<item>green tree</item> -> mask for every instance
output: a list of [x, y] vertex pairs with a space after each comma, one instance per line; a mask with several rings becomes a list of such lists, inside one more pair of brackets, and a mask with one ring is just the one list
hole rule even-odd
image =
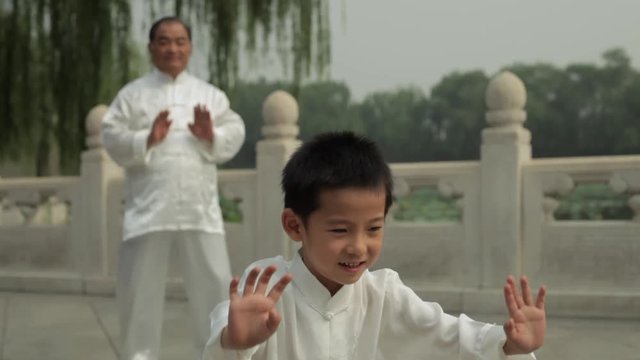
[[603, 65], [591, 64], [570, 64], [564, 70], [549, 64], [536, 64], [532, 65], [518, 64], [508, 67], [523, 80], [527, 89], [527, 103], [526, 108], [528, 116], [525, 126], [531, 129], [533, 135], [532, 144], [534, 157], [561, 156], [584, 156], [640, 153], [640, 125], [637, 120], [640, 115], [637, 99], [640, 94], [640, 74], [631, 67], [629, 58], [622, 49], [612, 49], [603, 54]]
[[481, 130], [487, 126], [484, 117], [486, 109], [484, 99], [488, 78], [482, 71], [455, 72], [445, 77], [431, 89], [431, 95], [427, 108], [427, 117], [424, 124], [426, 130], [424, 138], [426, 159], [433, 160], [455, 160], [478, 159], [481, 140]]
[[229, 94], [231, 106], [244, 120], [246, 133], [245, 142], [237, 155], [230, 161], [224, 164], [225, 167], [238, 168], [254, 168], [256, 155], [255, 148], [256, 143], [262, 138], [262, 128], [263, 124], [262, 111], [262, 107], [265, 100], [269, 94], [276, 90], [281, 89], [289, 90], [291, 87], [290, 83], [278, 82], [268, 82], [263, 79], [255, 82], [249, 82], [239, 81]]
[[[84, 118], [91, 107], [98, 103], [109, 103], [117, 89], [134, 76], [142, 58], [142, 51], [136, 52], [131, 40], [131, 16], [130, 3], [137, 0], [0, 0], [0, 77], [4, 85], [0, 90], [0, 160], [9, 159], [35, 162], [38, 175], [45, 175], [51, 171], [44, 165], [52, 147], [60, 151], [60, 160], [63, 172], [72, 173], [77, 171], [79, 153], [84, 147]], [[196, 29], [202, 29], [210, 43], [208, 55], [211, 80], [227, 90], [237, 81], [240, 50], [246, 50], [250, 56], [255, 56], [256, 49], [274, 46], [269, 40], [273, 33], [284, 67], [292, 70], [293, 84], [299, 84], [315, 68], [318, 74], [324, 74], [329, 62], [328, 2], [324, 0], [232, 0], [226, 1], [197, 0], [181, 1], [139, 0], [148, 5], [148, 16], [154, 20], [159, 13], [172, 12], [189, 20]], [[241, 47], [241, 33], [246, 35], [246, 47]]]
[[38, 176], [52, 171], [46, 167], [46, 160], [52, 143], [58, 143], [62, 167], [67, 169], [73, 166], [84, 141], [84, 118], [89, 109], [100, 100], [106, 100], [106, 95], [131, 76], [131, 60], [136, 58], [127, 41], [130, 16], [128, 4], [124, 1], [90, 1], [4, 0], [1, 6], [0, 21], [0, 77], [4, 85], [0, 89], [0, 128], [0, 158], [36, 158]]
[[[482, 71], [453, 72], [445, 76], [432, 89], [428, 98], [417, 88], [404, 88], [370, 94], [361, 102], [354, 102], [347, 86], [343, 83], [328, 81], [305, 84], [299, 93], [301, 139], [306, 140], [320, 132], [334, 130], [351, 130], [365, 134], [377, 141], [389, 161], [432, 161], [478, 159], [482, 129], [488, 126], [485, 120], [486, 107], [484, 100], [488, 77]], [[602, 64], [571, 64], [565, 68], [545, 63], [517, 64], [507, 67], [524, 81], [527, 91], [526, 109], [528, 118], [524, 125], [532, 131], [532, 144], [534, 157], [598, 155], [608, 155], [640, 152], [640, 101], [640, 77], [623, 51], [615, 49], [604, 53]], [[262, 81], [248, 83], [241, 83], [232, 94], [233, 106], [247, 122], [247, 141], [239, 156], [229, 166], [253, 167], [255, 159], [255, 142], [260, 139], [262, 102], [275, 89], [292, 90], [291, 83]]]
[[524, 126], [532, 132], [532, 148], [534, 157], [547, 157], [560, 153], [567, 147], [573, 146], [575, 139], [572, 135], [575, 130], [573, 124], [564, 119], [572, 112], [575, 105], [571, 104], [571, 95], [562, 90], [567, 84], [568, 74], [563, 70], [551, 64], [539, 63], [535, 64], [517, 64], [507, 68], [521, 78], [525, 84], [527, 93], [526, 107], [527, 119]]
[[361, 119], [354, 113], [355, 110], [351, 101], [351, 94], [349, 89], [346, 84], [339, 82], [327, 81], [308, 84], [301, 88], [299, 96], [300, 110], [300, 139], [307, 140], [319, 132], [347, 130], [358, 131], [362, 129]]
[[[327, 81], [313, 83], [303, 86], [299, 90], [299, 101], [300, 116], [298, 124], [300, 128], [300, 138], [306, 140], [320, 132], [334, 130], [355, 130], [362, 129], [358, 118], [354, 116], [354, 109], [351, 103], [349, 90], [345, 84]], [[236, 168], [250, 168], [255, 167], [255, 145], [262, 137], [261, 129], [263, 125], [262, 110], [263, 103], [269, 94], [278, 89], [293, 92], [296, 87], [292, 82], [268, 82], [263, 79], [253, 82], [239, 81], [229, 94], [232, 108], [241, 115], [245, 122], [246, 130], [246, 139], [239, 153], [229, 162], [224, 166]]]

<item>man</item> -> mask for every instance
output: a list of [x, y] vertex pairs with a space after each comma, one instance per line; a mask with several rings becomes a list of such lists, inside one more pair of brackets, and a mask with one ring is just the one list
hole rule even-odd
[[158, 359], [159, 355], [166, 276], [171, 245], [175, 244], [181, 256], [184, 282], [195, 327], [195, 347], [199, 350], [203, 349], [209, 334], [208, 314], [215, 305], [226, 297], [226, 291], [231, 275], [218, 198], [216, 165], [228, 160], [236, 154], [244, 141], [245, 131], [242, 119], [230, 109], [227, 96], [219, 89], [189, 74], [186, 70], [192, 49], [190, 28], [178, 18], [168, 17], [157, 21], [150, 30], [148, 49], [155, 68], [151, 73], [128, 84], [118, 94], [103, 119], [102, 134], [105, 148], [114, 161], [125, 168], [125, 185], [124, 242], [120, 248], [116, 291], [118, 299], [122, 344], [120, 353], [123, 360]]

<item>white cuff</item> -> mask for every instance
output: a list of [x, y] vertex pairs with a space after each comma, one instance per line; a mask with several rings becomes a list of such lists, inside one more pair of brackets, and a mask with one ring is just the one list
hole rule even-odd
[[151, 130], [140, 130], [135, 132], [133, 136], [132, 150], [133, 158], [133, 163], [148, 163], [152, 152], [153, 148], [147, 150], [147, 141]]

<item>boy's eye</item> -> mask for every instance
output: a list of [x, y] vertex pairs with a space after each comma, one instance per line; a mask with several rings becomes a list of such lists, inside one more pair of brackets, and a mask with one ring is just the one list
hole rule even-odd
[[347, 231], [346, 229], [342, 228], [337, 228], [333, 229], [328, 230], [333, 233], [346, 233]]
[[376, 232], [382, 229], [382, 226], [372, 226], [374, 227], [370, 227], [369, 230], [371, 232]]

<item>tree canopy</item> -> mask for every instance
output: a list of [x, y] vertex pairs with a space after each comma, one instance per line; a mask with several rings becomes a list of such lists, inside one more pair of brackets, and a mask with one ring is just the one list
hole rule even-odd
[[98, 103], [109, 103], [119, 88], [136, 75], [146, 52], [133, 42], [131, 27], [133, 2], [142, 2], [150, 19], [154, 19], [161, 13], [173, 13], [182, 17], [207, 35], [210, 80], [223, 88], [231, 88], [238, 75], [239, 54], [244, 50], [253, 55], [262, 43], [263, 48], [276, 46], [285, 67], [291, 69], [293, 83], [298, 84], [315, 69], [320, 74], [324, 73], [329, 62], [328, 0], [322, 0], [90, 0], [0, 0], [0, 78], [4, 86], [0, 87], [0, 160], [12, 159], [35, 162], [38, 175], [46, 175], [57, 170], [48, 168], [49, 153], [53, 148], [58, 151], [63, 172], [76, 173], [80, 150], [84, 147], [84, 119], [89, 110]]
[[[318, 132], [343, 129], [360, 132], [372, 138], [380, 145], [387, 160], [392, 162], [470, 160], [478, 159], [481, 141], [481, 130], [488, 126], [485, 120], [486, 106], [484, 100], [490, 76], [479, 70], [448, 73], [432, 88], [429, 96], [416, 87], [407, 87], [370, 94], [360, 101], [353, 101], [347, 86], [343, 83], [330, 81], [308, 84], [301, 88], [299, 99], [300, 107], [300, 136], [304, 141]], [[527, 119], [524, 125], [532, 131], [532, 148], [534, 157], [583, 156], [629, 154], [640, 154], [640, 72], [631, 66], [631, 61], [622, 49], [605, 51], [599, 64], [573, 64], [563, 67], [545, 63], [517, 64], [505, 67], [519, 76], [525, 84], [527, 91]], [[262, 125], [260, 107], [270, 90], [289, 87], [286, 83], [246, 82], [238, 87], [238, 96], [232, 104], [247, 122], [248, 138], [242, 150], [243, 157], [233, 160], [232, 166], [253, 167], [255, 156], [253, 151]]]

